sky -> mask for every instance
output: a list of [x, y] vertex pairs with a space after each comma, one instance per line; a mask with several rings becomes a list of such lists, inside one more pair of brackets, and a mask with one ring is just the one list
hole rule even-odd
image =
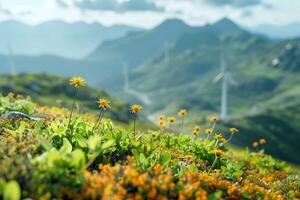
[[84, 21], [89, 23], [98, 22], [104, 25], [109, 26], [116, 24], [123, 24], [145, 28], [151, 28], [157, 25], [167, 18], [178, 18], [183, 20], [190, 25], [203, 25], [208, 23], [212, 23], [226, 16], [239, 24], [248, 27], [252, 27], [257, 25], [266, 24], [278, 26], [296, 22], [300, 22], [300, 0], [0, 0], [0, 21], [12, 19], [21, 21], [33, 25], [52, 20], [63, 20], [69, 22]]

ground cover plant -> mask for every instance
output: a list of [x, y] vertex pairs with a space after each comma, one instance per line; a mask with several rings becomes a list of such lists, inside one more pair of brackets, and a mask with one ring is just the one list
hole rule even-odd
[[[0, 122], [0, 197], [5, 200], [15, 200], [27, 198], [34, 199], [179, 199], [275, 199], [300, 199], [300, 179], [298, 175], [292, 173], [286, 164], [276, 160], [264, 153], [263, 146], [267, 141], [259, 137], [253, 144], [257, 151], [244, 150], [240, 152], [238, 156], [233, 156], [228, 148], [228, 142], [237, 134], [244, 134], [234, 127], [228, 129], [229, 137], [225, 137], [218, 130], [218, 119], [215, 115], [210, 118], [211, 123], [210, 127], [203, 127], [196, 125], [189, 135], [180, 134], [184, 127], [184, 117], [189, 114], [186, 109], [179, 110], [178, 117], [160, 115], [158, 121], [160, 130], [140, 130], [138, 116], [143, 111], [142, 106], [134, 104], [128, 109], [133, 121], [132, 126], [129, 130], [117, 127], [111, 120], [107, 118], [106, 112], [114, 106], [108, 99], [100, 98], [96, 103], [99, 107], [99, 115], [87, 114], [81, 114], [72, 106], [71, 110], [54, 107], [40, 106], [33, 103], [29, 97], [26, 98], [9, 92], [8, 96], [0, 96], [0, 111], [2, 115]], [[73, 77], [70, 83], [75, 91], [84, 90], [84, 80], [79, 77]], [[17, 111], [37, 118], [25, 118], [20, 115], [7, 115]], [[174, 123], [179, 123], [179, 131], [174, 128]], [[76, 102], [76, 91], [72, 101]]]

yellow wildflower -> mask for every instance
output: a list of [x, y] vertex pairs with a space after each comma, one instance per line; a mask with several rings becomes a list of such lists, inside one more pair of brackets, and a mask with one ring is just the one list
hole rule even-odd
[[233, 134], [235, 134], [236, 133], [240, 131], [236, 128], [230, 128], [229, 131]]
[[182, 117], [186, 115], [187, 115], [187, 110], [186, 109], [182, 109], [178, 112], [178, 116]]
[[220, 134], [217, 134], [213, 137], [216, 139], [220, 142], [225, 142], [225, 138]]
[[225, 152], [219, 149], [215, 148], [213, 151], [213, 153], [217, 155], [218, 156], [222, 156], [224, 153]]
[[211, 122], [214, 123], [216, 123], [218, 119], [218, 117], [216, 116], [212, 116], [211, 118]]
[[70, 80], [70, 85], [75, 86], [73, 87], [78, 88], [85, 85], [85, 80], [81, 77], [72, 77]]
[[168, 120], [171, 124], [172, 123], [176, 122], [176, 118], [174, 117], [169, 117]]
[[130, 109], [132, 113], [137, 113], [141, 111], [143, 107], [140, 105], [135, 104], [133, 105], [132, 105]]
[[193, 129], [193, 135], [197, 135], [200, 131], [200, 126], [195, 126]]
[[99, 107], [105, 110], [111, 108], [110, 102], [107, 100], [103, 98], [100, 98], [97, 102], [99, 105]]
[[164, 120], [165, 116], [166, 115], [160, 115], [159, 118], [159, 120]]
[[262, 145], [266, 143], [266, 140], [262, 138], [262, 139], [259, 140], [259, 144]]
[[13, 92], [9, 92], [7, 95], [8, 98], [14, 98], [14, 93]]
[[254, 149], [255, 148], [259, 146], [259, 143], [258, 142], [254, 142], [253, 145]]
[[206, 128], [205, 131], [206, 134], [210, 135], [212, 133], [212, 129], [210, 128]]

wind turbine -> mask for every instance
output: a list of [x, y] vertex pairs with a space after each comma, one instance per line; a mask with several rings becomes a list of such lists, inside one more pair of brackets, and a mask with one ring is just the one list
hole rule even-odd
[[170, 59], [170, 50], [171, 46], [168, 41], [166, 41], [163, 46], [165, 59], [165, 63], [169, 63], [168, 62]]
[[123, 69], [124, 83], [124, 92], [128, 92], [129, 90], [129, 78], [128, 67], [126, 63], [123, 63]]
[[224, 55], [223, 49], [221, 46], [220, 57], [220, 64], [221, 72], [214, 78], [213, 82], [216, 83], [222, 81], [221, 101], [221, 105], [220, 118], [223, 119], [227, 119], [228, 117], [228, 85], [237, 85], [236, 81], [233, 80], [229, 71], [227, 70]]
[[8, 44], [9, 61], [9, 63], [11, 75], [16, 75], [16, 71], [14, 59], [14, 56], [11, 46]]

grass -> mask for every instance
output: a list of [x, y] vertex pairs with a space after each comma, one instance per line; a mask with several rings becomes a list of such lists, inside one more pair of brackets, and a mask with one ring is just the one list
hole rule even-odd
[[21, 98], [16, 99], [11, 96], [0, 97], [0, 108], [2, 113], [7, 113], [11, 110], [20, 111], [33, 116], [45, 116], [40, 121], [32, 121], [20, 119], [0, 119], [0, 198], [7, 200], [15, 200], [27, 198], [36, 199], [295, 199], [300, 198], [300, 178], [285, 163], [277, 161], [260, 149], [253, 151], [232, 149], [224, 140], [214, 139], [214, 131], [207, 140], [192, 135], [183, 135], [165, 130], [141, 130], [137, 121], [137, 128], [120, 128], [109, 119], [102, 120], [96, 129], [97, 115], [88, 113], [83, 114], [75, 110], [73, 117], [69, 125], [70, 110], [56, 107], [38, 106], [29, 99]]

